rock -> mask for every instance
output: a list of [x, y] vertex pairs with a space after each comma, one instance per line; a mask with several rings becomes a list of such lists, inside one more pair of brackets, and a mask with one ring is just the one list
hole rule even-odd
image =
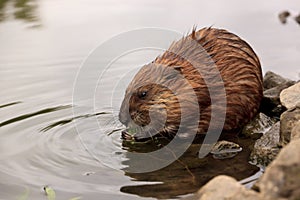
[[210, 181], [205, 185], [193, 196], [184, 199], [187, 200], [242, 200], [240, 199], [247, 200], [254, 200], [252, 199], [262, 200], [263, 198], [256, 192], [252, 190], [247, 189], [231, 177], [223, 175], [221, 175], [216, 177]]
[[267, 90], [275, 87], [286, 82], [292, 81], [291, 80], [284, 78], [281, 76], [273, 72], [269, 71], [268, 70], [263, 78], [263, 84], [264, 90]]
[[288, 11], [284, 11], [280, 13], [279, 14], [278, 16], [281, 23], [284, 24], [287, 22], [287, 18], [291, 15], [290, 14]]
[[300, 82], [299, 82], [294, 85], [288, 88], [283, 90], [280, 94], [280, 100], [281, 104], [287, 108], [288, 109], [290, 109], [294, 107], [299, 103], [300, 103]]
[[294, 127], [291, 132], [291, 140], [300, 139], [300, 121], [298, 121]]
[[261, 111], [269, 116], [275, 117], [279, 118], [282, 113], [286, 110], [284, 107], [282, 107], [280, 100], [280, 95], [281, 91], [291, 86], [296, 82], [293, 81], [287, 81], [289, 82], [285, 82], [277, 86], [270, 89], [264, 91], [263, 94], [263, 98], [261, 104]]
[[285, 147], [281, 151], [276, 159], [267, 167], [265, 172], [255, 185], [254, 188], [258, 191], [263, 195], [264, 199], [295, 199], [293, 200], [299, 199], [300, 195], [300, 150], [299, 152], [300, 140], [298, 139], [293, 141], [292, 141]]
[[277, 86], [264, 91], [263, 93], [265, 98], [272, 98], [276, 100], [279, 100], [274, 103], [278, 104], [280, 103], [279, 98], [281, 91], [295, 84], [295, 82], [293, 81], [288, 81], [286, 82], [285, 82]]
[[256, 139], [260, 138], [264, 133], [270, 129], [275, 122], [274, 120], [262, 113], [259, 113], [256, 117], [243, 128], [242, 133], [244, 135], [251, 138]]
[[273, 125], [271, 129], [265, 133], [262, 137], [255, 142], [254, 148], [250, 156], [250, 163], [261, 167], [265, 167], [271, 163], [275, 158], [279, 152], [280, 150], [279, 144], [280, 132], [280, 122], [278, 122]]
[[279, 120], [280, 115], [286, 110], [285, 108], [281, 106], [280, 99], [279, 97], [282, 90], [289, 87], [294, 84], [296, 82], [289, 79], [284, 78], [281, 76], [273, 72], [269, 71], [265, 74], [263, 81], [264, 90], [263, 95], [264, 95], [261, 104], [261, 112], [262, 112], [269, 116], [278, 118]]
[[290, 140], [291, 138], [291, 134], [292, 130], [300, 120], [300, 104], [296, 104], [298, 105], [292, 109], [286, 111], [281, 115], [280, 120], [280, 142], [282, 145], [286, 145]]
[[220, 141], [218, 141], [213, 147], [210, 152], [212, 154], [214, 159], [224, 159], [231, 158], [235, 156], [240, 152], [242, 151], [242, 147], [239, 145], [233, 142], [228, 141], [224, 140]]

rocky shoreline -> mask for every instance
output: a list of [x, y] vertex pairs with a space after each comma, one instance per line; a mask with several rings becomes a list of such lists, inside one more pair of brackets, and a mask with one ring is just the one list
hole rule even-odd
[[257, 139], [249, 159], [249, 162], [262, 168], [264, 172], [254, 185], [249, 189], [230, 176], [221, 175], [214, 178], [201, 188], [196, 194], [184, 199], [189, 200], [226, 200], [254, 199], [267, 200], [281, 199], [279, 200], [291, 199], [295, 200], [300, 198], [300, 106], [300, 81], [296, 82], [282, 77], [272, 72], [267, 72], [264, 77], [264, 96], [261, 107], [261, 111], [256, 118], [245, 127], [242, 133], [249, 137]]

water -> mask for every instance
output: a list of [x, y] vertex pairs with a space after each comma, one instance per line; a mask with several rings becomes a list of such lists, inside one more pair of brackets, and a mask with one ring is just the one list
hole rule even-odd
[[[179, 160], [164, 168], [154, 172], [138, 174], [127, 173], [120, 169], [126, 165], [126, 152], [120, 139], [120, 126], [116, 118], [117, 108], [112, 110], [105, 102], [110, 89], [108, 78], [96, 93], [96, 109], [83, 107], [79, 104], [74, 105], [72, 98], [73, 87], [78, 70], [89, 53], [99, 45], [113, 36], [125, 31], [146, 27], [159, 27], [174, 30], [185, 35], [195, 24], [199, 27], [212, 25], [230, 30], [248, 41], [260, 57], [264, 72], [271, 70], [294, 80], [298, 79], [300, 59], [300, 26], [290, 18], [285, 26], [280, 23], [276, 15], [283, 10], [289, 10], [294, 14], [300, 11], [300, 3], [293, 1], [262, 1], [241, 2], [237, 0], [205, 2], [193, 1], [139, 1], [135, 0], [123, 1], [105, 1], [91, 0], [87, 1], [53, 0], [29, 1], [29, 8], [21, 3], [14, 5], [14, 1], [0, 1], [0, 120], [0, 199], [17, 199], [28, 192], [29, 199], [47, 199], [42, 190], [45, 185], [51, 186], [56, 192], [57, 199], [68, 199], [79, 196], [85, 199], [126, 199], [173, 198], [194, 192], [210, 178], [218, 174], [233, 175], [240, 180], [256, 173], [257, 167], [246, 164], [251, 142], [241, 139], [237, 141], [245, 150], [234, 159], [225, 161], [214, 160], [210, 157], [203, 160], [197, 159], [197, 145], [193, 145]], [[112, 73], [117, 78], [123, 76], [124, 66], [134, 68], [150, 61], [161, 52], [157, 50], [146, 50], [132, 53], [118, 60]], [[114, 95], [114, 105], [117, 107], [122, 99], [127, 79], [119, 85]], [[78, 134], [75, 124], [84, 130], [84, 144], [92, 144], [97, 160], [83, 144], [82, 135]], [[96, 119], [100, 124], [101, 131], [93, 125]], [[7, 6], [2, 9], [3, 2], [7, 2]], [[74, 116], [73, 108], [78, 109]], [[109, 131], [117, 130], [108, 136]]]

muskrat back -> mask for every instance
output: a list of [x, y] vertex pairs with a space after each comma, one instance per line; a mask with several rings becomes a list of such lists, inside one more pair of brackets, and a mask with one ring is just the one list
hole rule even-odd
[[[183, 124], [187, 133], [205, 134], [210, 124], [212, 107], [212, 98], [208, 86], [207, 80], [213, 80], [209, 84], [213, 86], [219, 84], [214, 82], [212, 77], [202, 77], [209, 76], [211, 69], [216, 68], [222, 79], [222, 85], [225, 90], [225, 98], [226, 102], [225, 106], [218, 108], [220, 112], [225, 112], [226, 116], [224, 124], [221, 128], [225, 132], [239, 129], [252, 119], [257, 113], [259, 108], [263, 90], [262, 81], [262, 73], [259, 59], [251, 47], [246, 42], [236, 35], [225, 30], [214, 28], [204, 28], [198, 31], [193, 30], [191, 34], [172, 44], [169, 49], [151, 63], [143, 66], [135, 76], [127, 88], [125, 96], [120, 109], [119, 118], [122, 123], [132, 132], [133, 137], [137, 140], [157, 135], [171, 137], [175, 135], [179, 127]], [[193, 89], [192, 93], [187, 90], [186, 86], [179, 80], [178, 76], [166, 72], [172, 70], [177, 72], [188, 81], [189, 85]], [[197, 120], [198, 125], [194, 131], [189, 125], [191, 120]], [[198, 119], [193, 119], [193, 113], [197, 111], [200, 114]], [[177, 95], [182, 95], [186, 100], [180, 103]], [[196, 94], [196, 101], [189, 101], [190, 96]], [[182, 108], [187, 109], [185, 116], [182, 116]], [[218, 91], [213, 95], [222, 95]], [[186, 59], [183, 55], [187, 55], [189, 59]], [[201, 74], [197, 68], [202, 69]], [[150, 116], [150, 110], [154, 116]]]

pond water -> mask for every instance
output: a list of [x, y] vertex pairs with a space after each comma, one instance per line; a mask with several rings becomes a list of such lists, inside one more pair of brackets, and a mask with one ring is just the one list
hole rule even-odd
[[[210, 26], [225, 28], [237, 34], [249, 42], [260, 57], [264, 72], [271, 70], [294, 80], [299, 79], [300, 67], [300, 26], [290, 17], [285, 25], [280, 23], [277, 16], [282, 10], [289, 10], [294, 16], [300, 12], [300, 3], [295, 1], [248, 1], [230, 0], [225, 3], [221, 0], [208, 2], [192, 1], [176, 1], [99, 0], [60, 0], [20, 1], [0, 0], [0, 175], [0, 199], [21, 199], [26, 196], [30, 199], [47, 199], [42, 189], [46, 184], [55, 190], [57, 199], [69, 199], [75, 197], [86, 199], [130, 199], [175, 198], [194, 192], [212, 177], [221, 174], [231, 175], [241, 180], [257, 172], [258, 168], [247, 163], [252, 142], [237, 137], [235, 141], [243, 147], [243, 151], [236, 158], [225, 160], [215, 160], [210, 156], [200, 160], [197, 156], [199, 145], [192, 145], [178, 160], [163, 168], [155, 171], [142, 173], [130, 173], [125, 171], [128, 150], [122, 146], [120, 135], [121, 126], [117, 119], [117, 113], [127, 84], [138, 67], [153, 60], [162, 50], [145, 49], [126, 54], [113, 63], [114, 66], [107, 76], [98, 81], [91, 73], [83, 77], [82, 81], [88, 83], [92, 78], [98, 84], [94, 100], [88, 97], [74, 102], [73, 90], [78, 76], [78, 72], [88, 55], [102, 43], [123, 32], [146, 27], [157, 27], [185, 34], [195, 25], [199, 27]], [[92, 107], [86, 107], [81, 101], [95, 101]], [[112, 106], [108, 98], [114, 88]], [[119, 84], [112, 84], [116, 79]]]

